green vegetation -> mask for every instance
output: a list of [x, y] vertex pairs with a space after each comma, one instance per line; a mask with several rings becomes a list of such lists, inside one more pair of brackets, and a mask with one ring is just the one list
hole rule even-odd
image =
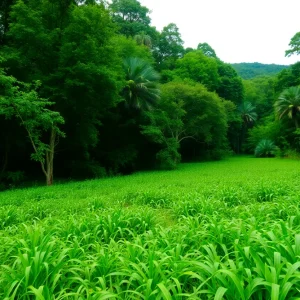
[[267, 75], [268, 76], [277, 74], [284, 69], [285, 69], [289, 66], [284, 65], [268, 64], [257, 63], [259, 62], [249, 63], [245, 62], [243, 63], [235, 63], [231, 64], [231, 65], [243, 79], [251, 79], [258, 76], [263, 76]]
[[271, 140], [265, 139], [264, 139], [260, 141], [255, 149], [255, 156], [258, 157], [274, 157], [278, 149]]
[[300, 250], [299, 161], [279, 159], [242, 157], [217, 162], [182, 164], [174, 171], [143, 172], [128, 176], [59, 185], [3, 192], [0, 197], [0, 233], [1, 237], [0, 250], [1, 269], [0, 274], [0, 299], [200, 299], [297, 299], [300, 287]]
[[[46, 179], [46, 185], [52, 185], [57, 177], [61, 180], [99, 178], [115, 175], [128, 174], [143, 170], [160, 169], [176, 169], [180, 162], [192, 162], [222, 159], [229, 154], [253, 154], [260, 141], [271, 140], [278, 149], [276, 153], [282, 157], [295, 157], [300, 151], [299, 110], [300, 62], [288, 67], [275, 65], [249, 64], [228, 64], [221, 59], [211, 45], [204, 42], [199, 43], [196, 49], [190, 48], [185, 49], [179, 27], [174, 23], [166, 24], [160, 32], [151, 25], [151, 11], [137, 0], [96, 1], [92, 0], [4, 0], [0, 7], [0, 191]], [[286, 55], [299, 54], [299, 34], [295, 33], [290, 42]], [[245, 76], [234, 68], [246, 67]]]
[[[56, 179], [83, 179], [130, 173], [151, 168], [175, 169], [180, 161], [195, 161], [211, 159], [220, 159], [232, 150], [241, 149], [242, 122], [236, 108], [243, 102], [243, 83], [233, 68], [218, 58], [212, 47], [206, 43], [199, 43], [197, 49], [185, 49], [178, 26], [174, 23], [168, 24], [159, 32], [151, 24], [150, 10], [135, 0], [114, 0], [110, 2], [87, 0], [27, 0], [6, 0], [0, 6], [0, 127], [0, 190], [4, 190], [27, 181], [32, 182], [45, 175], [47, 184], [51, 185]], [[171, 127], [167, 128], [163, 119], [167, 120]], [[20, 97], [17, 110], [15, 105]], [[193, 113], [193, 104], [197, 107]]]
[[[0, 191], [0, 204], [0, 300], [100, 299], [258, 299], [300, 299], [300, 249], [299, 160], [269, 158], [276, 155], [285, 158], [300, 158], [299, 102], [300, 62], [289, 67], [256, 63], [230, 64], [223, 62], [209, 43], [199, 43], [197, 49], [185, 48], [179, 29], [175, 23], [167, 24], [160, 33], [151, 24], [150, 11], [137, 0], [3, 0], [0, 6]], [[299, 54], [299, 33], [295, 33], [285, 55]], [[47, 187], [24, 188], [26, 183], [32, 185], [42, 179], [46, 178]], [[234, 153], [254, 153], [256, 157], [226, 157]], [[51, 186], [55, 178], [68, 183]], [[78, 182], [72, 180], [89, 178], [95, 180]]]

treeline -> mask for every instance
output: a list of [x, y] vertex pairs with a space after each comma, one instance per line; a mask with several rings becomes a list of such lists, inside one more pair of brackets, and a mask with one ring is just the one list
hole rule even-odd
[[[291, 85], [291, 69], [283, 71], [275, 89], [273, 81], [243, 82], [231, 65], [224, 63], [207, 43], [199, 43], [197, 49], [185, 48], [177, 24], [167, 24], [160, 33], [151, 24], [149, 9], [135, 0], [114, 0], [109, 3], [96, 1], [64, 0], [5, 0], [0, 7], [0, 126], [0, 169], [1, 189], [23, 181], [40, 178], [43, 173], [48, 185], [53, 184], [53, 173], [57, 178], [74, 179], [92, 178], [118, 174], [126, 174], [139, 170], [156, 168], [173, 169], [181, 161], [196, 161], [208, 159], [219, 159], [231, 152], [239, 153], [250, 149], [247, 136], [257, 117], [261, 119], [273, 116], [273, 106], [276, 92]], [[268, 95], [265, 85], [272, 89]]]
[[299, 128], [300, 102], [300, 62], [298, 62], [285, 69], [284, 69], [275, 76], [260, 76], [247, 80], [243, 80], [244, 92], [244, 101], [252, 104], [255, 108], [255, 112], [257, 116], [254, 126], [248, 130], [246, 143], [244, 145], [244, 151], [252, 153], [255, 152], [257, 156], [272, 156], [276, 155], [282, 157], [300, 158], [300, 132]]
[[251, 79], [258, 76], [272, 75], [276, 75], [281, 71], [287, 68], [287, 66], [285, 65], [269, 64], [264, 64], [256, 62], [252, 63], [233, 63], [231, 64], [238, 74], [240, 76], [244, 79]]

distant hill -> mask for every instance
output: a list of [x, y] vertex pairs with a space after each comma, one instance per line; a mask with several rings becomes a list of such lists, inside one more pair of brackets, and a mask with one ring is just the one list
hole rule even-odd
[[257, 76], [266, 75], [275, 75], [281, 71], [282, 70], [288, 67], [289, 66], [284, 65], [268, 64], [263, 64], [255, 62], [256, 63], [237, 63], [231, 64], [232, 66], [243, 79], [249, 79], [253, 78]]

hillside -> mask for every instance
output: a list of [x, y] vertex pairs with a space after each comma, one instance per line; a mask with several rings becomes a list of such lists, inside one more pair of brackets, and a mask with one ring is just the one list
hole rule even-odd
[[278, 73], [283, 69], [289, 67], [285, 65], [267, 64], [263, 64], [256, 62], [252, 63], [239, 63], [231, 64], [232, 66], [243, 79], [249, 79], [262, 75], [274, 75]]

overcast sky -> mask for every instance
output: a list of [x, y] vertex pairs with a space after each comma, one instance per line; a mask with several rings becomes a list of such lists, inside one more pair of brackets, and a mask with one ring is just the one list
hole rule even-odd
[[152, 25], [161, 31], [163, 27], [171, 23], [175, 23], [178, 27], [186, 47], [196, 48], [199, 43], [207, 42], [216, 52], [217, 56], [222, 60], [229, 63], [246, 62], [274, 63], [288, 65], [300, 60], [300, 56], [285, 57], [285, 50], [287, 50], [290, 40], [300, 29], [300, 0], [140, 0], [140, 3], [151, 10]]

